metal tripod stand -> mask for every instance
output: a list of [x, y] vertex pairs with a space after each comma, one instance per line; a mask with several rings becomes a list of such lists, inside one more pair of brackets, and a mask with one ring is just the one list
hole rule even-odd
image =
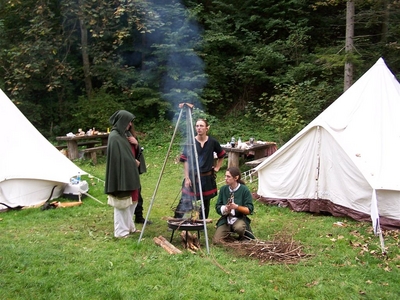
[[[206, 245], [208, 255], [209, 253], [208, 234], [206, 224], [204, 203], [202, 189], [201, 184], [200, 172], [194, 175], [194, 170], [199, 170], [198, 160], [198, 156], [196, 148], [194, 130], [193, 125], [192, 114], [193, 104], [183, 103], [179, 105], [180, 109], [180, 113], [176, 124], [172, 138], [162, 167], [160, 173], [155, 189], [153, 193], [142, 230], [138, 242], [140, 243], [146, 227], [152, 207], [154, 203], [155, 199], [167, 161], [169, 157], [171, 150], [181, 119], [183, 113], [185, 112], [186, 118], [186, 147], [193, 151], [190, 153], [194, 153], [194, 158], [188, 164], [192, 164], [190, 169], [192, 173], [193, 179], [196, 175], [199, 183], [198, 186], [201, 203], [201, 207], [203, 219], [203, 223]], [[194, 183], [193, 188], [196, 189], [196, 185]], [[194, 190], [195, 195], [198, 193]], [[197, 166], [194, 168], [194, 163]]]

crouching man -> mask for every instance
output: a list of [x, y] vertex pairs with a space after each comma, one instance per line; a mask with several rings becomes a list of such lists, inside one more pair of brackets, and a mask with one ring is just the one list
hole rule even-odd
[[216, 205], [216, 211], [221, 217], [217, 222], [217, 228], [212, 243], [217, 244], [234, 235], [236, 235], [237, 240], [255, 239], [250, 226], [251, 221], [248, 217], [248, 215], [252, 214], [254, 210], [251, 192], [241, 179], [241, 171], [236, 167], [231, 167], [226, 170], [225, 177], [226, 186], [221, 187]]

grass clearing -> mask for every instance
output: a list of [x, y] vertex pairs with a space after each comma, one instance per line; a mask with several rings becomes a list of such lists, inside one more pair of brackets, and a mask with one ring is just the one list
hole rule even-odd
[[[253, 231], [258, 239], [268, 241], [284, 236], [290, 236], [303, 247], [303, 251], [311, 256], [294, 265], [270, 262], [262, 264], [253, 258], [238, 256], [233, 250], [210, 244], [215, 230], [214, 226], [218, 216], [213, 208], [216, 198], [212, 202], [210, 217], [215, 221], [207, 227], [211, 254], [207, 254], [203, 233], [200, 240], [203, 249], [193, 255], [186, 251], [179, 255], [171, 255], [153, 242], [153, 237], [161, 235], [169, 240], [171, 235], [164, 218], [173, 214], [171, 207], [177, 204], [182, 176], [182, 167], [175, 159], [179, 151], [174, 150], [162, 176], [150, 216], [153, 224], [146, 226], [142, 241], [138, 243], [138, 236], [121, 240], [113, 238], [113, 208], [84, 197], [83, 206], [48, 210], [32, 209], [0, 213], [1, 242], [0, 247], [0, 287], [2, 299], [228, 299], [393, 299], [400, 297], [398, 285], [400, 263], [399, 238], [397, 231], [385, 232], [385, 244], [387, 248], [387, 256], [382, 256], [378, 237], [374, 237], [370, 224], [357, 222], [350, 219], [293, 212], [286, 208], [270, 206], [255, 202], [255, 214], [251, 217]], [[155, 190], [165, 158], [166, 147], [146, 148], [147, 174], [141, 174], [146, 213]], [[92, 166], [89, 161], [77, 162], [81, 168], [103, 180], [105, 168], [104, 160], [100, 158], [98, 165]], [[84, 177], [90, 184], [90, 194], [106, 204], [102, 181]], [[173, 244], [182, 250], [179, 234], [175, 233]], [[334, 222], [343, 222], [346, 227], [334, 227]], [[218, 182], [223, 181], [223, 169], [218, 175]], [[258, 183], [250, 183], [249, 187], [255, 191]]]

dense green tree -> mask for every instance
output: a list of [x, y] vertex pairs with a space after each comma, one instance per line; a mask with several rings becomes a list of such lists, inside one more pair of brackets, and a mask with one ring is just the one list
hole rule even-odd
[[60, 95], [55, 87], [61, 87], [61, 78], [69, 76], [73, 69], [61, 63], [63, 59], [62, 42], [58, 29], [59, 6], [55, 3], [48, 3], [44, 1], [3, 1], [1, 8], [1, 17], [4, 23], [3, 37], [5, 41], [1, 53], [2, 77], [5, 81], [5, 91], [18, 103], [21, 110], [27, 114], [32, 122], [39, 127], [45, 118], [51, 119], [51, 112], [56, 105]]
[[[265, 105], [265, 102], [257, 100], [265, 93], [270, 94], [275, 93], [274, 85], [285, 80], [285, 73], [287, 68], [292, 65], [299, 65], [309, 50], [307, 44], [310, 38], [309, 32], [311, 28], [307, 23], [310, 7], [303, 1], [207, 1], [202, 7], [204, 13], [200, 14], [205, 28], [204, 41], [204, 55], [206, 63], [206, 70], [209, 80], [204, 96], [209, 104], [208, 108], [214, 110], [218, 114], [222, 115], [229, 111], [242, 110], [250, 100], [256, 104]], [[192, 6], [201, 4], [199, 0], [195, 2], [190, 2]]]
[[[172, 117], [180, 102], [191, 102], [211, 115], [226, 119], [229, 114], [249, 119], [262, 117], [268, 133], [275, 127], [276, 138], [284, 142], [302, 126], [310, 121], [342, 93], [344, 61], [349, 60], [354, 64], [354, 79], [358, 79], [380, 56], [384, 58], [395, 74], [400, 71], [399, 47], [400, 31], [400, 4], [394, 0], [355, 0], [354, 51], [350, 56], [345, 53], [346, 0], [241, 0], [128, 0], [124, 1], [82, 0], [0, 0], [0, 87], [9, 95], [35, 126], [47, 135], [76, 130], [77, 126], [105, 127], [110, 110], [123, 108], [135, 111], [138, 120], [156, 124], [155, 120]], [[236, 120], [232, 125], [248, 124]]]
[[[101, 89], [111, 94], [124, 95], [128, 100], [131, 96], [135, 72], [134, 67], [124, 63], [123, 51], [127, 42], [133, 47], [133, 38], [137, 32], [150, 32], [149, 28], [153, 23], [141, 1], [74, 1], [70, 0], [60, 1], [9, 1], [2, 5], [1, 16], [6, 29], [4, 34], [9, 42], [1, 57], [3, 69], [2, 75], [5, 79], [7, 93], [19, 103], [20, 109], [25, 113], [29, 112], [31, 121], [39, 127], [53, 130], [53, 123], [65, 128], [70, 122], [70, 116], [78, 108], [77, 101], [83, 90], [87, 96], [87, 101], [91, 100], [93, 89]], [[144, 14], [148, 25], [144, 25]], [[18, 25], [16, 31], [14, 19]]]

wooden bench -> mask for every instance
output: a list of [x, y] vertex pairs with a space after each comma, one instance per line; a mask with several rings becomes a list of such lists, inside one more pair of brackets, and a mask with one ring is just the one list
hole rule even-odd
[[245, 161], [245, 165], [252, 166], [250, 167], [255, 167], [262, 163], [262, 162], [268, 158], [269, 157], [264, 157], [254, 160], [246, 162]]
[[100, 142], [98, 141], [87, 141], [83, 142], [80, 142], [79, 141], [78, 146], [87, 146], [87, 148], [89, 148], [93, 147], [98, 144], [100, 144]]
[[[94, 145], [101, 143], [98, 141], [86, 141], [84, 142], [80, 142], [79, 141], [78, 146], [87, 146], [87, 148], [90, 148], [96, 146]], [[66, 143], [65, 145], [55, 145], [55, 147], [59, 150], [66, 149], [67, 147]]]
[[97, 154], [96, 152], [100, 151], [104, 152], [107, 148], [107, 145], [102, 146], [92, 147], [80, 150], [81, 153], [83, 153], [83, 155], [90, 153], [93, 164], [97, 164]]

